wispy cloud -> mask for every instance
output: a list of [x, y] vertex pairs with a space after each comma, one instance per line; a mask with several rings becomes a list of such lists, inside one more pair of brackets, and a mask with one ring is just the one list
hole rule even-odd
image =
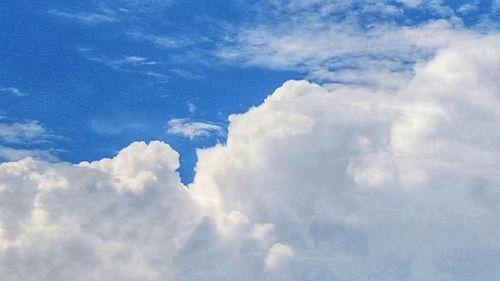
[[18, 89], [13, 87], [4, 87], [0, 86], [0, 92], [17, 96], [24, 96], [28, 95], [22, 92]]
[[147, 58], [142, 56], [135, 55], [123, 56], [121, 58], [113, 59], [102, 55], [98, 55], [92, 54], [92, 50], [88, 48], [83, 48], [78, 48], [78, 52], [82, 53], [87, 60], [103, 64], [114, 69], [118, 71], [133, 73], [136, 73], [147, 76], [157, 79], [162, 82], [167, 81], [170, 77], [169, 75], [163, 74], [160, 68], [161, 63]]
[[111, 11], [107, 10], [104, 12], [99, 13], [91, 12], [80, 12], [74, 13], [62, 11], [56, 9], [52, 9], [47, 12], [52, 15], [62, 17], [68, 19], [79, 21], [83, 23], [90, 24], [109, 23], [119, 21], [116, 17]]
[[182, 78], [195, 80], [198, 79], [203, 79], [206, 77], [193, 73], [190, 71], [183, 69], [179, 69], [177, 68], [175, 69], [170, 70], [170, 73], [178, 77]]
[[179, 135], [190, 138], [191, 140], [200, 137], [207, 137], [213, 134], [220, 135], [223, 131], [222, 127], [218, 125], [212, 123], [200, 122], [193, 122], [188, 119], [172, 119], [168, 121], [168, 128], [167, 133], [175, 135]]
[[27, 122], [7, 123], [0, 123], [0, 141], [10, 143], [14, 143], [37, 142], [44, 141], [47, 137], [47, 131], [39, 122], [35, 121], [25, 121]]
[[45, 150], [41, 149], [20, 149], [3, 146], [0, 145], [0, 161], [17, 161], [28, 157], [31, 158], [47, 161], [54, 161], [58, 160], [56, 155], [56, 151], [49, 149]]
[[128, 133], [140, 130], [144, 128], [145, 124], [138, 122], [114, 122], [109, 120], [103, 119], [92, 119], [88, 124], [91, 129], [95, 132], [99, 134], [108, 135], [119, 135], [124, 133]]
[[[389, 82], [411, 79], [414, 62], [425, 60], [433, 55], [436, 50], [455, 40], [459, 40], [467, 29], [460, 14], [473, 8], [466, 5], [455, 10], [445, 5], [433, 2], [407, 1], [403, 4], [369, 3], [362, 1], [345, 1], [340, 5], [334, 1], [321, 1], [277, 0], [271, 2], [272, 9], [260, 11], [269, 20], [253, 25], [247, 25], [241, 28], [235, 28], [218, 50], [217, 55], [222, 59], [239, 64], [259, 65], [276, 69], [295, 70], [305, 73], [308, 78], [320, 81], [343, 83], [369, 84], [381, 80], [376, 78], [384, 70], [383, 75], [395, 76]], [[428, 16], [417, 17], [413, 13], [421, 13]], [[413, 10], [416, 6], [420, 7], [418, 11]]]
[[147, 41], [164, 48], [172, 49], [176, 49], [184, 47], [195, 44], [195, 40], [185, 37], [178, 37], [158, 35], [144, 33], [140, 31], [135, 30], [127, 32], [127, 35], [133, 39]]
[[196, 105], [194, 103], [190, 102], [188, 102], [187, 105], [189, 113], [194, 114], [197, 110], [198, 109]]
[[118, 63], [136, 65], [155, 65], [158, 63], [154, 61], [149, 61], [147, 58], [139, 56], [126, 56], [125, 58], [119, 61], [118, 62]]
[[147, 58], [140, 56], [126, 56], [122, 58], [118, 59], [110, 59], [106, 57], [102, 56], [92, 56], [88, 55], [90, 56], [86, 56], [87, 59], [105, 64], [109, 66], [114, 68], [118, 68], [123, 69], [120, 67], [133, 66], [131, 67], [140, 66], [153, 66], [159, 64], [155, 61], [149, 60]]

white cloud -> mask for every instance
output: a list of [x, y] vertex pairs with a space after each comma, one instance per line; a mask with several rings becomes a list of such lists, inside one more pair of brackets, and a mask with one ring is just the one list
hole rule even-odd
[[[111, 59], [101, 56], [95, 56], [85, 55], [87, 59], [97, 62], [105, 64], [108, 66], [118, 70], [127, 71], [131, 71], [125, 68], [126, 67], [152, 66], [154, 66], [158, 64], [156, 61], [150, 60], [145, 57], [139, 56], [126, 56], [120, 59]], [[87, 54], [88, 50], [84, 50], [82, 52]]]
[[[260, 105], [230, 118], [227, 142], [199, 151], [194, 182], [188, 188], [180, 183], [178, 154], [163, 142], [133, 143], [113, 158], [82, 164], [50, 163], [30, 159], [0, 164], [0, 271], [5, 280], [296, 280], [494, 280], [500, 273], [497, 265], [500, 260], [499, 209], [500, 123], [500, 61], [500, 36], [474, 36], [461, 34], [437, 44], [431, 38], [428, 43], [437, 50], [434, 57], [415, 66], [407, 82], [397, 87], [375, 87], [371, 85], [319, 85], [303, 81], [287, 81]], [[221, 131], [217, 125], [173, 118], [169, 123], [176, 133], [191, 137]], [[417, 40], [425, 44], [430, 30]], [[385, 76], [379, 75], [374, 78], [383, 85]]]
[[144, 33], [140, 31], [135, 30], [127, 32], [127, 35], [134, 39], [139, 40], [143, 40], [147, 41], [164, 48], [171, 49], [177, 49], [191, 45], [192, 45], [196, 42], [192, 39], [183, 37], [173, 37], [158, 35]]
[[197, 223], [198, 219], [196, 209], [189, 201], [188, 189], [183, 188], [175, 171], [178, 166], [177, 154], [167, 145], [157, 142], [148, 144], [134, 143], [120, 153], [116, 158], [78, 165], [72, 165], [64, 163], [50, 164], [27, 159], [17, 162], [0, 164], [0, 257], [0, 271], [4, 280], [157, 280], [163, 279], [177, 280], [173, 259], [192, 230], [189, 226]]
[[147, 58], [139, 56], [126, 56], [122, 62], [123, 63], [129, 63], [135, 65], [139, 64], [140, 65], [154, 65], [158, 64], [154, 61], [149, 61]]
[[81, 12], [73, 13], [52, 9], [47, 12], [52, 15], [61, 17], [82, 22], [88, 24], [94, 24], [114, 22], [118, 20], [109, 10], [107, 10], [108, 13]]
[[22, 92], [18, 89], [13, 87], [4, 87], [0, 86], [0, 92], [1, 92], [9, 94], [16, 96], [25, 96], [26, 94]]
[[284, 245], [280, 243], [276, 243], [270, 248], [267, 256], [265, 262], [266, 268], [271, 269], [269, 270], [274, 270], [278, 268], [289, 261], [289, 260], [293, 258], [294, 254], [293, 249], [286, 245]]
[[28, 122], [8, 123], [0, 123], [0, 140], [9, 143], [21, 143], [29, 141], [43, 141], [46, 137], [46, 131], [44, 127], [40, 123], [36, 121], [26, 121]]
[[379, 83], [383, 81], [392, 81], [378, 86], [399, 87], [405, 84], [413, 76], [412, 65], [417, 62], [424, 61], [433, 56], [435, 51], [446, 46], [449, 42], [458, 40], [467, 32], [461, 19], [453, 10], [442, 3], [434, 1], [425, 1], [421, 3], [414, 1], [406, 1], [408, 6], [419, 6], [417, 13], [427, 13], [430, 18], [417, 20], [419, 16], [409, 16], [407, 9], [413, 9], [395, 3], [356, 1], [344, 1], [340, 3], [333, 1], [279, 1], [271, 1], [276, 9], [268, 9], [262, 13], [268, 20], [261, 24], [249, 25], [233, 30], [231, 34], [218, 50], [217, 55], [223, 59], [235, 62], [303, 72], [312, 80], [365, 85]]
[[181, 135], [188, 138], [193, 139], [200, 137], [206, 137], [215, 134], [219, 135], [223, 131], [221, 126], [215, 124], [202, 122], [193, 122], [188, 119], [172, 119], [168, 121], [168, 128], [167, 133], [177, 135]]
[[289, 245], [294, 251], [293, 265], [270, 279], [307, 280], [489, 280], [499, 274], [496, 268], [483, 263], [488, 260], [500, 261], [500, 239], [489, 234], [499, 230], [496, 222], [500, 209], [492, 206], [500, 199], [497, 188], [500, 178], [494, 168], [500, 164], [500, 134], [494, 128], [500, 122], [499, 85], [493, 73], [500, 73], [500, 52], [493, 47], [500, 43], [500, 36], [459, 41], [440, 51], [429, 63], [420, 65], [415, 70], [415, 76], [407, 86], [397, 91], [375, 91], [371, 88], [336, 86], [332, 89], [304, 82], [287, 82], [261, 105], [243, 114], [232, 116], [226, 145], [199, 151], [195, 180], [191, 187], [193, 193], [212, 213], [223, 230], [226, 214], [235, 211], [243, 213], [249, 222], [270, 223], [274, 226], [266, 241]]
[[43, 160], [48, 161], [56, 161], [57, 159], [55, 151], [48, 149], [42, 150], [44, 149], [28, 149], [14, 148], [0, 145], [0, 162], [9, 161], [17, 161], [21, 160], [25, 158], [30, 158]]
[[197, 111], [197, 107], [194, 103], [190, 102], [188, 102], [187, 105], [189, 113], [193, 114]]
[[136, 73], [155, 78], [162, 82], [167, 81], [170, 77], [167, 75], [163, 74], [159, 68], [161, 63], [147, 58], [142, 56], [138, 56], [134, 55], [130, 56], [123, 56], [122, 58], [114, 59], [109, 58], [105, 56], [100, 55], [92, 55], [90, 52], [91, 50], [84, 48], [79, 48], [78, 51], [82, 53], [86, 59], [95, 62], [103, 64], [114, 69], [118, 71], [132, 73]]

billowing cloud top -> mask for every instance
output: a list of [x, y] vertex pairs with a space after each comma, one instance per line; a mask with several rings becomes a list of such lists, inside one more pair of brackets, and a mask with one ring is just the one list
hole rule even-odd
[[164, 142], [136, 142], [119, 152], [115, 158], [80, 164], [51, 163], [30, 159], [0, 164], [0, 279], [5, 280], [494, 280], [499, 277], [500, 249], [499, 205], [500, 125], [500, 36], [465, 36], [463, 40], [447, 44], [429, 61], [417, 65], [409, 82], [396, 90], [379, 90], [359, 86], [319, 85], [303, 81], [288, 81], [258, 106], [244, 113], [230, 117], [227, 143], [198, 151], [195, 181], [187, 187], [181, 184], [176, 170], [179, 166], [178, 154]]

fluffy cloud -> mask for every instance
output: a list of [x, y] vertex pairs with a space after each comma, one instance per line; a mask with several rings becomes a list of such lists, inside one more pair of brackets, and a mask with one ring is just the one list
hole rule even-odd
[[497, 127], [500, 121], [499, 83], [497, 78], [500, 71], [500, 36], [468, 37], [442, 48], [430, 62], [418, 64], [411, 82], [396, 90], [381, 90], [359, 86], [319, 85], [303, 81], [288, 81], [261, 104], [245, 113], [231, 116], [226, 143], [199, 151], [194, 182], [187, 187], [181, 184], [176, 170], [179, 166], [177, 153], [162, 142], [132, 143], [114, 158], [76, 165], [28, 160], [0, 164], [0, 274], [4, 280], [437, 280], [493, 280], [500, 273], [496, 265], [500, 261], [499, 194], [500, 136]]

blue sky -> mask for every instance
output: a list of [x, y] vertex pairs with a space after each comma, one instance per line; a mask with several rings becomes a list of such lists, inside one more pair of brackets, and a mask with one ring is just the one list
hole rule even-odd
[[189, 180], [192, 176], [196, 148], [224, 141], [224, 134], [205, 136], [191, 140], [167, 133], [167, 121], [173, 118], [187, 118], [194, 121], [210, 122], [226, 127], [228, 114], [243, 112], [251, 106], [258, 104], [279, 85], [289, 78], [300, 77], [294, 71], [273, 71], [262, 67], [246, 66], [224, 61], [216, 57], [215, 50], [227, 34], [226, 28], [252, 16], [245, 6], [225, 1], [208, 1], [200, 4], [172, 3], [165, 1], [145, 1], [138, 3], [131, 1], [63, 1], [46, 1], [34, 4], [28, 1], [8, 1], [1, 9], [1, 59], [0, 86], [17, 88], [23, 95], [1, 94], [1, 113], [7, 123], [23, 122], [36, 120], [52, 135], [43, 143], [23, 143], [14, 145], [28, 149], [52, 149], [57, 158], [73, 162], [109, 157], [132, 141], [159, 139], [169, 142], [182, 153], [182, 173]]

